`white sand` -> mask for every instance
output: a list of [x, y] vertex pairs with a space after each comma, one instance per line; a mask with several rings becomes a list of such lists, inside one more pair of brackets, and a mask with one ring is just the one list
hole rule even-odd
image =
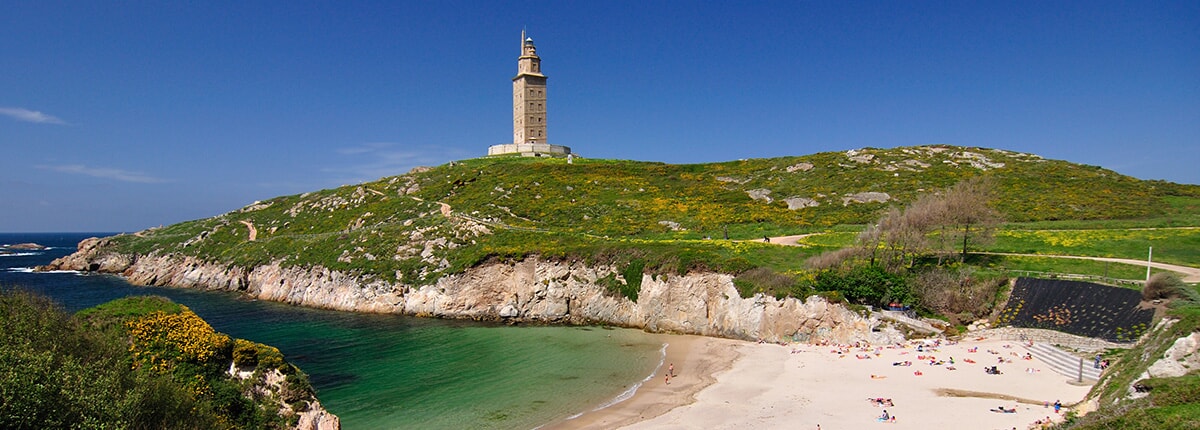
[[[1057, 415], [1043, 403], [1061, 400], [1065, 406], [1083, 400], [1090, 387], [1075, 385], [1037, 360], [1022, 360], [1027, 350], [1015, 342], [995, 340], [964, 341], [956, 345], [943, 345], [933, 351], [917, 352], [914, 346], [883, 348], [876, 357], [874, 348], [836, 354], [834, 346], [758, 344], [720, 339], [669, 336], [668, 360], [674, 360], [678, 376], [667, 386], [660, 377], [650, 381], [633, 398], [618, 405], [562, 424], [568, 428], [610, 428], [628, 424], [628, 429], [710, 429], [792, 428], [833, 430], [871, 428], [875, 426], [896, 429], [1026, 429], [1036, 420]], [[956, 359], [952, 371], [947, 363], [936, 367], [917, 357], [924, 355], [943, 360]], [[891, 398], [895, 406], [878, 407], [866, 399], [876, 397]], [[898, 419], [893, 423], [882, 423], [875, 420], [885, 409]], [[1018, 407], [1018, 413], [1000, 413], [988, 411], [1002, 405], [1007, 408]], [[983, 368], [996, 365], [1004, 374], [988, 375]], [[912, 361], [912, 366], [893, 366], [893, 362]], [[1011, 358], [1011, 363], [998, 363], [998, 357]], [[705, 378], [714, 376], [716, 383], [708, 384]], [[966, 352], [972, 347], [979, 347], [976, 353]], [[871, 356], [861, 360], [855, 355]]]

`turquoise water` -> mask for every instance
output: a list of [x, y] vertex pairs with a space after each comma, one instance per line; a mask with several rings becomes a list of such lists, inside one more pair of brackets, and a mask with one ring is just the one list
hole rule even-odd
[[56, 248], [32, 255], [0, 256], [0, 287], [19, 286], [51, 296], [73, 311], [129, 295], [158, 294], [187, 305], [221, 332], [275, 346], [308, 374], [325, 408], [340, 416], [345, 429], [421, 428], [531, 428], [605, 405], [639, 384], [662, 363], [662, 343], [655, 337], [636, 330], [587, 327], [507, 326], [474, 322], [425, 319], [393, 315], [373, 315], [319, 310], [248, 300], [235, 294], [176, 289], [131, 286], [117, 277], [68, 273], [28, 273], [26, 269], [73, 251], [74, 242], [89, 235], [70, 234], [42, 235], [0, 234], [0, 243], [36, 242]]

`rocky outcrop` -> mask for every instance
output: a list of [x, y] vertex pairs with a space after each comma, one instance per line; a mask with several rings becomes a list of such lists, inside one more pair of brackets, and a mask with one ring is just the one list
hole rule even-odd
[[[255, 366], [241, 367], [231, 362], [227, 373], [230, 377], [245, 381], [252, 381], [251, 388], [254, 392], [254, 398], [267, 402], [275, 401], [281, 416], [296, 418], [296, 424], [293, 430], [340, 430], [340, 418], [325, 409], [310, 389], [303, 390], [299, 392], [288, 386], [287, 377], [279, 369], [272, 369], [264, 371], [256, 371]], [[290, 396], [298, 396], [290, 403], [284, 400]]]
[[791, 197], [784, 200], [788, 206], [788, 210], [793, 210], [819, 206], [819, 202], [815, 199], [803, 197]]
[[774, 200], [768, 195], [771, 194], [771, 190], [762, 188], [758, 189], [748, 190], [746, 192], [751, 199], [756, 200], [762, 200], [770, 203]]
[[882, 192], [861, 192], [845, 196], [842, 198], [844, 207], [852, 203], [866, 203], [877, 202], [884, 203], [892, 199], [889, 194]]
[[685, 275], [644, 275], [636, 303], [606, 290], [596, 281], [617, 272], [616, 268], [588, 266], [580, 262], [549, 261], [533, 258], [510, 264], [489, 264], [438, 279], [434, 285], [411, 287], [317, 267], [283, 267], [278, 262], [248, 269], [206, 262], [191, 256], [149, 254], [142, 256], [122, 255], [108, 250], [105, 239], [89, 239], [80, 244], [79, 252], [55, 261], [41, 269], [95, 271], [120, 274], [135, 284], [237, 291], [255, 298], [337, 310], [517, 322], [523, 321], [577, 324], [608, 324], [662, 332], [690, 334], [755, 340], [824, 339], [839, 342], [867, 341], [884, 343], [902, 340], [901, 334], [872, 317], [864, 317], [816, 296], [803, 300], [762, 296], [741, 298], [730, 275], [711, 273], [692, 273]]
[[6, 244], [0, 245], [0, 250], [11, 250], [34, 251], [46, 250], [48, 247], [39, 244], [33, 243], [20, 243], [18, 244]]
[[811, 163], [805, 162], [801, 162], [786, 168], [786, 172], [793, 173], [797, 171], [806, 172], [812, 170], [815, 166]]
[[324, 409], [319, 402], [313, 402], [312, 407], [304, 412], [300, 413], [300, 418], [294, 430], [338, 430], [341, 428], [340, 423], [340, 418]]
[[[1181, 377], [1200, 368], [1200, 332], [1193, 332], [1189, 335], [1177, 338], [1173, 344], [1164, 352], [1162, 357], [1157, 360], [1135, 379], [1129, 388], [1129, 398], [1144, 398], [1148, 393], [1137, 389], [1142, 381], [1149, 378], [1164, 378]], [[1160, 322], [1160, 326], [1166, 326]]]

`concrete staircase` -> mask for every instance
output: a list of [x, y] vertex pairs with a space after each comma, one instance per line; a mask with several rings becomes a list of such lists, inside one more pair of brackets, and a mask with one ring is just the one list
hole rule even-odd
[[[1077, 356], [1045, 343], [1034, 343], [1032, 347], [1024, 346], [1035, 357], [1056, 372], [1075, 380], [1079, 378], [1080, 357]], [[1100, 376], [1101, 370], [1094, 367], [1094, 361], [1090, 359], [1083, 359], [1082, 380], [1090, 382], [1097, 382]]]

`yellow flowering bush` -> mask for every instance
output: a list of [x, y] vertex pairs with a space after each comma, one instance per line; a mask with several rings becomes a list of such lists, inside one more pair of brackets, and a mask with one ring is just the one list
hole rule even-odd
[[168, 313], [157, 311], [125, 323], [133, 339], [129, 350], [134, 354], [135, 362], [144, 362], [159, 371], [165, 371], [174, 360], [202, 363], [209, 360], [222, 350], [228, 347], [231, 341], [227, 335], [215, 332], [211, 326], [197, 315], [185, 307], [181, 313]]

